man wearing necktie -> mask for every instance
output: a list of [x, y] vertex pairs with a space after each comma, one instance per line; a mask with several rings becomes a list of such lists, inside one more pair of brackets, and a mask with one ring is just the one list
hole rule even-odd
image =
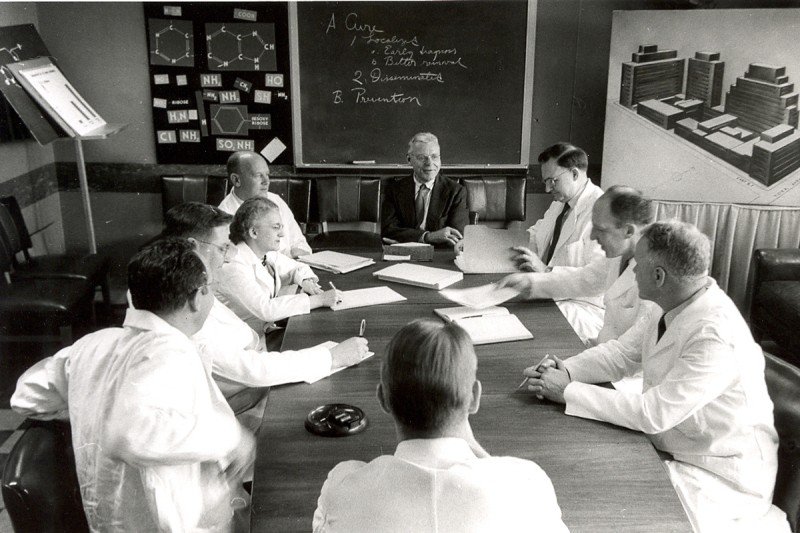
[[[778, 439], [773, 420], [773, 406], [765, 385], [763, 353], [735, 305], [709, 275], [710, 245], [707, 237], [691, 224], [677, 221], [654, 222], [644, 230], [635, 250], [635, 273], [640, 297], [660, 306], [616, 340], [601, 344], [563, 362], [554, 357], [538, 367], [525, 369], [529, 390], [541, 397], [566, 404], [566, 414], [613, 423], [646, 433], [656, 448], [672, 457], [664, 462], [674, 486], [696, 532], [790, 531], [785, 514], [771, 503], [776, 476]], [[608, 389], [593, 384], [618, 380], [643, 370], [642, 392]]]
[[382, 206], [382, 235], [387, 241], [402, 242], [420, 242], [433, 244], [439, 246], [453, 246], [462, 239], [464, 228], [468, 221], [465, 189], [456, 181], [440, 175], [441, 160], [439, 142], [435, 135], [428, 133], [418, 133], [410, 140], [407, 158], [413, 169], [413, 176], [388, 180]]
[[[587, 174], [588, 157], [582, 149], [568, 143], [558, 143], [543, 151], [538, 157], [542, 176], [547, 192], [553, 196], [553, 201], [543, 217], [528, 230], [530, 237], [530, 247], [516, 247], [518, 254], [516, 258], [520, 270], [534, 272], [548, 272], [555, 267], [583, 267], [594, 259], [603, 258], [603, 253], [598, 244], [590, 238], [593, 203], [602, 195], [602, 190], [591, 182]], [[602, 307], [602, 300], [598, 298], [596, 304]]]

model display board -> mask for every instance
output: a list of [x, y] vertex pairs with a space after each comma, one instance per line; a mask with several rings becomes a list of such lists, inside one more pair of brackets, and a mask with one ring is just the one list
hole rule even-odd
[[604, 152], [603, 187], [620, 183], [634, 186], [659, 199], [787, 205], [800, 205], [800, 132], [798, 128], [798, 85], [800, 81], [800, 46], [793, 37], [800, 14], [800, 10], [758, 10], [638, 11], [614, 13], [610, 62]]
[[144, 5], [150, 68], [150, 79], [157, 159], [158, 163], [222, 164], [234, 150], [252, 150], [262, 153], [270, 163], [289, 164], [293, 161], [287, 22], [287, 5], [282, 2], [248, 3], [146, 3]]

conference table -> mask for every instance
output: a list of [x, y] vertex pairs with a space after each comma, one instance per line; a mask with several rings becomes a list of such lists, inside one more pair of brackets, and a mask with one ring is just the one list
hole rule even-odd
[[[522, 301], [517, 298], [504, 304], [534, 334], [534, 339], [477, 346], [478, 376], [484, 389], [479, 411], [469, 418], [476, 438], [494, 456], [514, 456], [535, 461], [552, 479], [566, 526], [572, 531], [691, 531], [690, 525], [656, 451], [644, 434], [605, 423], [564, 415], [564, 406], [539, 399], [519, 386], [523, 378], [521, 372], [547, 353], [566, 359], [582, 351], [583, 345], [553, 301]], [[340, 291], [384, 285], [407, 297], [406, 301], [345, 310], [320, 309], [289, 319], [281, 349], [299, 349], [330, 340], [337, 342], [358, 334], [361, 319], [367, 319], [366, 336], [375, 355], [359, 364], [311, 384], [301, 383], [272, 387], [258, 436], [251, 511], [251, 531], [310, 531], [319, 493], [329, 471], [340, 461], [353, 459], [368, 462], [381, 455], [393, 453], [397, 443], [393, 419], [381, 410], [375, 392], [384, 351], [391, 337], [403, 325], [418, 318], [436, 318], [433, 309], [456, 306], [434, 290], [379, 280], [371, 274], [393, 263], [381, 261], [380, 253], [360, 253], [376, 260], [375, 264], [344, 275], [316, 271], [325, 287], [331, 280]], [[364, 409], [370, 423], [364, 432], [345, 437], [333, 438], [313, 435], [304, 428], [305, 417], [314, 408], [327, 403], [348, 403]], [[499, 280], [502, 274], [468, 274], [451, 288], [472, 287]], [[452, 252], [437, 250], [433, 261], [422, 265], [456, 270]], [[531, 521], [535, 522], [536, 502], [531, 502]]]

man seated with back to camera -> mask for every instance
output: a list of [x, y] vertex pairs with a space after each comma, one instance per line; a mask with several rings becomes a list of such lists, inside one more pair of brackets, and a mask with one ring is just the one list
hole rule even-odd
[[163, 239], [135, 254], [128, 267], [128, 282], [134, 307], [127, 310], [123, 328], [107, 328], [86, 336], [33, 366], [19, 378], [11, 403], [13, 410], [28, 417], [42, 419], [70, 419], [76, 468], [84, 509], [91, 531], [247, 531], [247, 496], [241, 485], [255, 457], [254, 437], [239, 425], [190, 338], [200, 330], [214, 302], [210, 286], [214, 277], [185, 239]]
[[[597, 242], [607, 258], [595, 258], [588, 264], [582, 267], [570, 269], [555, 268], [550, 272], [517, 273], [506, 276], [498, 285], [513, 287], [528, 298], [538, 298], [569, 299], [574, 311], [566, 315], [573, 319], [570, 324], [579, 336], [588, 340], [588, 344], [599, 344], [617, 338], [631, 327], [637, 319], [641, 319], [648, 314], [648, 308], [656, 304], [640, 300], [633, 270], [635, 266], [634, 251], [643, 229], [652, 222], [654, 216], [652, 202], [639, 191], [630, 187], [616, 185], [609, 188], [593, 205], [590, 237]], [[604, 311], [592, 303], [584, 302], [582, 298], [595, 297], [602, 294]]]
[[[329, 374], [332, 369], [359, 363], [368, 351], [366, 338], [352, 337], [329, 349], [321, 346], [279, 352], [266, 350], [263, 333], [259, 335], [215, 296], [210, 313], [202, 328], [192, 337], [201, 355], [210, 362], [213, 377], [242, 424], [254, 431], [260, 426], [267, 392], [264, 387], [302, 381], [314, 381]], [[166, 215], [163, 236], [187, 238], [215, 278], [220, 277], [222, 265], [236, 255], [237, 249], [229, 240], [229, 226], [233, 217], [218, 208], [203, 203], [189, 202], [171, 208]]]
[[386, 242], [417, 242], [434, 244], [438, 247], [454, 247], [463, 237], [464, 228], [468, 222], [466, 189], [458, 182], [440, 174], [441, 158], [438, 138], [430, 133], [417, 133], [409, 142], [406, 158], [413, 168], [412, 176], [393, 178], [385, 182], [385, 192], [381, 210], [381, 234]]
[[262, 155], [252, 151], [239, 151], [232, 154], [228, 159], [226, 168], [232, 189], [219, 205], [219, 208], [231, 215], [235, 214], [244, 201], [257, 196], [266, 198], [278, 206], [284, 231], [278, 251], [289, 257], [294, 258], [313, 253], [290, 208], [280, 196], [269, 191], [270, 180], [268, 164]]
[[[665, 462], [671, 479], [696, 532], [789, 532], [785, 514], [771, 503], [777, 470], [778, 437], [773, 423], [773, 405], [765, 385], [763, 353], [735, 305], [708, 274], [710, 259], [708, 238], [690, 223], [657, 221], [644, 230], [635, 250], [635, 272], [640, 297], [660, 305], [646, 320], [640, 321], [618, 339], [593, 347], [564, 362], [555, 358], [525, 370], [530, 390], [553, 401], [566, 403], [566, 414], [613, 423], [646, 433], [656, 448], [673, 456]], [[641, 369], [643, 373], [643, 392], [628, 392], [591, 385], [620, 379]]]
[[377, 392], [382, 409], [394, 418], [398, 441], [395, 454], [378, 457], [369, 463], [350, 461], [339, 463], [329, 474], [322, 488], [313, 520], [313, 531], [318, 532], [404, 531], [425, 532], [515, 531], [528, 530], [555, 532], [566, 531], [551, 481], [543, 470], [532, 461], [509, 457], [491, 457], [474, 438], [468, 415], [478, 412], [482, 384], [476, 379], [477, 357], [467, 333], [456, 324], [423, 319], [407, 324], [394, 335], [387, 348]]

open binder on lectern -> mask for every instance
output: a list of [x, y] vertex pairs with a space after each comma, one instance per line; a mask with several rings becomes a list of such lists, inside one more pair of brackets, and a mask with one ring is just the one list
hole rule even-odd
[[49, 57], [40, 57], [34, 59], [7, 64], [6, 68], [11, 71], [17, 81], [46, 113], [71, 137], [87, 137], [106, 134], [107, 123], [83, 98]]

